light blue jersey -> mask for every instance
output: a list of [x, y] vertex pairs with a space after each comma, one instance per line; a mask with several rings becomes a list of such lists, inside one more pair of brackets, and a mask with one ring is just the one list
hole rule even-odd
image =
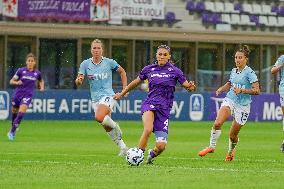
[[[279, 72], [280, 74], [280, 80], [279, 89], [279, 93], [284, 93], [284, 68], [281, 68]], [[284, 63], [284, 55], [281, 55], [277, 60], [274, 65], [274, 67], [283, 65]]]
[[251, 103], [251, 95], [247, 94], [243, 94], [241, 93], [237, 95], [235, 95], [237, 94], [233, 91], [234, 87], [245, 89], [250, 89], [253, 83], [258, 81], [257, 77], [255, 73], [250, 67], [246, 66], [240, 73], [239, 71], [238, 73], [237, 68], [233, 68], [230, 74], [230, 78], [229, 80], [231, 84], [231, 87], [229, 92], [228, 92], [226, 97], [230, 98], [232, 100], [237, 104], [245, 106]]
[[92, 58], [87, 59], [82, 62], [79, 69], [79, 74], [83, 74], [84, 76], [88, 78], [88, 80], [90, 87], [91, 98], [93, 102], [98, 102], [102, 97], [107, 96], [113, 96], [114, 92], [112, 88], [112, 73], [113, 71], [117, 71], [119, 67], [119, 65], [115, 60], [103, 57], [100, 63], [98, 64], [93, 63]]

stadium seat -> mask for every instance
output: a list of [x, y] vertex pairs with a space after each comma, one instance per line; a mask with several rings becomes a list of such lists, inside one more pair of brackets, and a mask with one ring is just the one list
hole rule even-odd
[[204, 2], [197, 2], [196, 5], [195, 10], [200, 13], [201, 11], [202, 13], [205, 9], [205, 5]]
[[283, 27], [284, 25], [284, 17], [278, 17], [278, 25], [279, 27]]
[[277, 18], [276, 16], [268, 16], [268, 24], [266, 25], [271, 26], [273, 26], [278, 27], [278, 23]]
[[205, 4], [205, 8], [207, 11], [216, 12], [215, 6], [213, 2], [207, 1], [205, 1], [204, 4]]
[[262, 6], [262, 14], [265, 15], [276, 15], [276, 12], [271, 12], [271, 8], [272, 10], [271, 6], [264, 4]]
[[279, 7], [278, 11], [278, 15], [283, 16], [284, 16], [284, 6], [280, 6], [282, 7]]
[[263, 14], [262, 8], [260, 4], [257, 4], [253, 3], [252, 6], [252, 13], [255, 14], [259, 14], [259, 15]]
[[221, 13], [223, 13], [225, 11], [225, 7], [223, 2], [215, 2], [215, 8], [216, 12]]
[[248, 25], [252, 26], [253, 25], [257, 25], [255, 23], [250, 21], [250, 19], [248, 15], [242, 14], [240, 17], [241, 22], [239, 23], [242, 25]]
[[232, 14], [231, 17], [231, 24], [236, 25], [238, 25], [240, 22], [240, 15], [238, 14]]
[[217, 24], [223, 23], [222, 22], [221, 15], [216, 13], [215, 12], [212, 16], [211, 14], [211, 19], [212, 23], [216, 25]]
[[225, 8], [224, 12], [229, 13], [238, 13], [240, 12], [234, 9], [234, 4], [229, 2], [225, 2], [224, 4]]
[[272, 5], [271, 8], [271, 12], [274, 13], [276, 14], [274, 15], [278, 14], [279, 8], [277, 5]]
[[250, 21], [251, 22], [253, 22], [257, 25], [259, 25], [259, 16], [255, 15], [249, 15]]
[[243, 10], [242, 4], [240, 3], [235, 3], [234, 6], [234, 10], [239, 11], [237, 12], [242, 12]]
[[187, 0], [186, 6], [186, 10], [191, 11], [189, 12], [194, 12], [195, 10], [195, 5], [194, 1], [189, 0], [188, 2]]
[[231, 19], [229, 14], [222, 14], [221, 17], [222, 22], [224, 23], [231, 24]]
[[250, 14], [254, 13], [253, 12], [251, 4], [244, 3], [243, 5], [242, 3], [242, 9], [243, 7], [242, 12]]
[[209, 13], [205, 13], [205, 12], [201, 14], [202, 19], [202, 23], [211, 23], [212, 22], [211, 19], [211, 15]]
[[165, 19], [167, 23], [174, 23], [176, 19], [175, 13], [173, 12], [167, 12], [165, 16]]
[[259, 24], [262, 25], [268, 25], [268, 21], [267, 16], [262, 16], [264, 15], [260, 16], [259, 17]]

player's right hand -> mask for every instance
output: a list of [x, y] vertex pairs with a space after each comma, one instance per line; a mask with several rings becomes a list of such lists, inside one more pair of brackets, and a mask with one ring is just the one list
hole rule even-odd
[[75, 81], [77, 85], [81, 85], [83, 81], [84, 77], [83, 75], [79, 75], [76, 79], [76, 81]]
[[116, 93], [113, 97], [113, 99], [118, 100], [120, 100], [122, 98], [122, 94], [120, 93]]

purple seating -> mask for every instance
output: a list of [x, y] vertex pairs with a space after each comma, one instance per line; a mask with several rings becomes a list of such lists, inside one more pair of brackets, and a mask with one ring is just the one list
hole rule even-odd
[[272, 5], [271, 8], [271, 12], [276, 12], [274, 13], [278, 14], [279, 9], [277, 5]]
[[211, 15], [207, 13], [202, 13], [202, 22], [205, 23], [211, 23]]
[[278, 15], [283, 16], [284, 16], [284, 6], [281, 6], [280, 8], [279, 6]]
[[256, 25], [259, 25], [259, 16], [255, 15], [249, 15], [250, 21], [256, 23]]
[[236, 11], [242, 12], [243, 10], [242, 4], [240, 3], [235, 3], [234, 6], [234, 10], [238, 10]]
[[189, 0], [188, 2], [187, 0], [186, 9], [187, 10], [191, 12], [194, 12], [195, 10], [195, 3], [193, 1]]
[[221, 15], [219, 14], [213, 14], [212, 16], [211, 14], [211, 19], [212, 23], [217, 24], [223, 23], [222, 22]]
[[204, 12], [205, 10], [205, 6], [204, 2], [197, 2], [195, 9], [197, 12]]
[[174, 12], [167, 12], [165, 16], [165, 20], [169, 23], [172, 23], [176, 21], [176, 17]]

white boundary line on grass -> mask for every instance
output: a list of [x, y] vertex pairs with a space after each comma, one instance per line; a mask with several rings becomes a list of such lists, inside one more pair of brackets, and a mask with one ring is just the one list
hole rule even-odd
[[[24, 153], [16, 152], [10, 153], [12, 152], [8, 152], [3, 154], [14, 155], [21, 155], [32, 154], [36, 155], [53, 156], [67, 156], [72, 157], [76, 156], [83, 157], [92, 157], [105, 156], [105, 154], [62, 154], [57, 153], [51, 154], [47, 153], [31, 152]], [[252, 162], [271, 163], [284, 163], [284, 161], [280, 160], [276, 160], [266, 159], [268, 160], [262, 159], [239, 159], [241, 160], [236, 159], [233, 161], [241, 161]], [[162, 156], [158, 158], [165, 159], [184, 160], [203, 160], [203, 157], [176, 157], [166, 156]], [[205, 158], [208, 160], [219, 161], [220, 159], [210, 157], [210, 160], [209, 158]]]

